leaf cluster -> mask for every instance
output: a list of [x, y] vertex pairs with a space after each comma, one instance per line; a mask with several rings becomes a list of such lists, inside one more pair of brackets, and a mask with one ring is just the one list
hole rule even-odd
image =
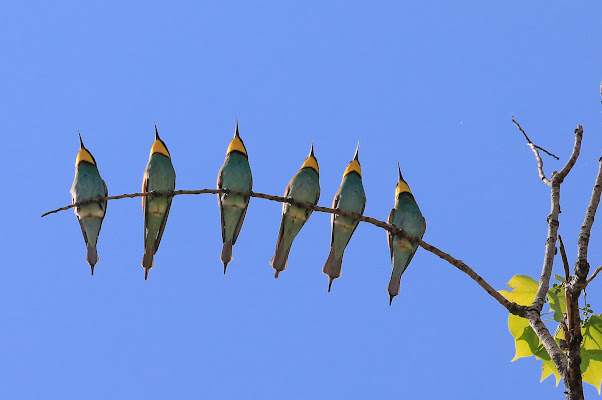
[[[600, 394], [602, 378], [602, 314], [596, 316], [589, 303], [580, 309], [582, 313], [581, 329], [583, 338], [581, 346], [581, 369], [583, 381], [595, 386]], [[543, 361], [541, 381], [552, 375], [556, 376], [556, 386], [562, 377], [526, 318], [510, 314], [508, 321], [509, 330], [515, 341], [516, 352], [512, 362], [523, 357], [533, 356]], [[552, 317], [545, 321], [549, 324], [556, 324], [554, 338], [566, 355], [566, 346], [564, 332], [562, 325], [566, 323], [567, 308], [566, 293], [564, 286], [565, 282], [564, 278], [554, 275], [558, 282], [552, 285], [547, 294], [547, 299], [550, 309], [547, 314]], [[516, 275], [507, 284], [512, 290], [503, 290], [499, 292], [510, 300], [522, 305], [529, 306], [534, 300], [539, 283], [527, 275]]]

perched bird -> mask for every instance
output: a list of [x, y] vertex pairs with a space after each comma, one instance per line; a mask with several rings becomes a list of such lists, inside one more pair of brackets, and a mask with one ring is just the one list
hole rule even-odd
[[[252, 187], [252, 176], [246, 149], [240, 137], [237, 120], [234, 138], [230, 143], [224, 163], [218, 174], [217, 189], [229, 189], [237, 191], [251, 191]], [[232, 259], [232, 246], [235, 244], [245, 217], [250, 197], [227, 193], [222, 193], [218, 195], [218, 200], [220, 211], [223, 245], [221, 256], [221, 260], [224, 266], [224, 273], [225, 275], [227, 265]]]
[[[398, 163], [399, 179], [396, 188], [395, 207], [391, 211], [388, 218], [388, 223], [393, 225], [410, 235], [415, 237], [422, 238], [426, 229], [426, 223], [408, 185], [403, 179], [400, 168]], [[393, 297], [399, 294], [400, 282], [401, 276], [408, 266], [418, 247], [418, 243], [413, 243], [409, 240], [392, 234], [388, 231], [388, 241], [390, 249], [393, 270], [388, 287], [391, 305]]]
[[[105, 181], [100, 176], [95, 159], [89, 151], [85, 147], [78, 130], [80, 142], [80, 148], [76, 160], [74, 181], [71, 190], [72, 204], [100, 197], [108, 197], [108, 191]], [[104, 217], [106, 213], [107, 201], [105, 200], [99, 203], [96, 202], [75, 207], [74, 211], [79, 221], [80, 225], [87, 248], [87, 255], [86, 259], [91, 268], [91, 274], [93, 275], [95, 265], [99, 259], [96, 248], [98, 237]]]
[[[145, 280], [147, 280], [149, 270], [154, 267], [154, 256], [159, 246], [165, 227], [172, 201], [173, 196], [146, 197], [142, 197], [142, 204], [144, 212], [144, 246], [145, 250], [141, 265], [145, 268]], [[155, 140], [152, 146], [148, 163], [144, 173], [142, 190], [145, 192], [152, 192], [173, 191], [175, 188], [175, 181], [176, 177], [174, 169], [172, 165], [170, 154], [164, 142], [160, 138], [155, 124]]]
[[[332, 208], [354, 213], [363, 214], [366, 202], [366, 198], [362, 182], [361, 172], [361, 168], [358, 157], [359, 147], [359, 142], [354, 157], [347, 167], [344, 173], [341, 184], [335, 196]], [[331, 219], [332, 223], [331, 250], [327, 260], [323, 268], [323, 272], [329, 276], [329, 282], [328, 291], [330, 292], [333, 280], [341, 276], [341, 269], [344, 251], [359, 222], [360, 221], [351, 218], [332, 214]]]
[[[302, 208], [288, 203], [283, 203], [282, 219], [275, 251], [275, 254], [270, 262], [275, 270], [275, 278], [277, 278], [280, 272], [286, 269], [288, 257], [292, 243], [294, 239], [313, 211], [314, 210]], [[314, 155], [313, 142], [309, 156], [305, 160], [299, 172], [292, 178], [287, 187], [284, 196], [302, 202], [308, 202], [316, 206], [320, 195], [319, 176], [319, 169], [317, 160]]]

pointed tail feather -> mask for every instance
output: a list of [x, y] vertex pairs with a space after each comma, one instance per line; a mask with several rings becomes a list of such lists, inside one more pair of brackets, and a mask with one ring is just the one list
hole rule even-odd
[[225, 275], [227, 265], [232, 259], [232, 242], [231, 240], [224, 242], [221, 257], [221, 261], [223, 262], [224, 266], [224, 273]]
[[142, 261], [142, 265], [145, 269], [145, 280], [147, 280], [148, 276], [148, 271], [152, 268], [154, 267], [154, 252], [152, 248], [147, 248], [145, 251]]
[[93, 274], [93, 270], [95, 265], [99, 260], [96, 247], [95, 245], [88, 245], [87, 248], [87, 254], [86, 259], [89, 264], [90, 264], [92, 272], [92, 276]]
[[342, 259], [336, 259], [334, 254], [334, 250], [332, 248], [326, 262], [323, 268], [323, 273], [327, 274], [330, 278], [328, 291], [330, 292], [331, 285], [333, 280], [339, 278], [341, 275]]
[[400, 282], [401, 276], [394, 276], [392, 273], [391, 279], [388, 285], [388, 290], [390, 297], [390, 305], [391, 305], [393, 298], [399, 294], [400, 288]]
[[277, 278], [279, 273], [287, 268], [288, 259], [290, 248], [285, 249], [279, 246], [276, 249], [275, 255], [273, 257], [270, 261], [270, 263], [276, 271], [275, 278]]

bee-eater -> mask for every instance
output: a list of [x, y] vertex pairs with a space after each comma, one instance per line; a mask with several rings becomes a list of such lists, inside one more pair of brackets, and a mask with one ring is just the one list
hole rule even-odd
[[[173, 196], [168, 196], [146, 197], [141, 198], [144, 212], [144, 246], [145, 250], [141, 265], [145, 268], [145, 280], [147, 280], [149, 270], [154, 267], [154, 256], [159, 246], [165, 227], [172, 201]], [[175, 183], [176, 175], [171, 160], [170, 154], [164, 142], [160, 138], [155, 124], [155, 140], [152, 146], [148, 163], [145, 170], [143, 180], [142, 192], [152, 192], [173, 191], [175, 188]]]
[[[282, 218], [276, 246], [275, 254], [270, 262], [275, 270], [275, 278], [277, 278], [280, 272], [286, 269], [288, 257], [292, 243], [294, 239], [313, 211], [314, 210], [302, 208], [288, 203], [283, 203]], [[299, 172], [292, 178], [287, 187], [284, 196], [302, 202], [308, 202], [316, 206], [320, 195], [319, 176], [319, 169], [317, 160], [314, 155], [313, 142], [309, 156], [305, 160]]]
[[[388, 218], [388, 223], [393, 225], [410, 235], [421, 239], [425, 233], [426, 227], [426, 222], [420, 211], [420, 210], [408, 185], [404, 180], [398, 162], [399, 179], [396, 187], [395, 200], [395, 206], [391, 211]], [[391, 306], [393, 297], [399, 294], [400, 282], [401, 276], [408, 266], [418, 247], [418, 244], [399, 236], [395, 236], [388, 232], [388, 241], [391, 253], [392, 267], [392, 273], [388, 288]]]
[[[239, 191], [251, 191], [252, 187], [252, 176], [246, 149], [240, 136], [237, 121], [236, 123], [235, 134], [227, 150], [227, 155], [218, 175], [217, 186], [218, 189], [229, 189]], [[223, 245], [221, 256], [221, 260], [224, 266], [224, 273], [225, 275], [227, 265], [232, 259], [232, 246], [235, 244], [245, 217], [250, 197], [236, 194], [230, 194], [222, 193], [218, 195], [218, 200], [220, 211]]]
[[[341, 184], [335, 196], [332, 208], [354, 213], [363, 214], [366, 202], [366, 198], [362, 182], [361, 169], [358, 157], [359, 147], [359, 142], [354, 157], [347, 167], [344, 173]], [[341, 276], [341, 269], [344, 251], [359, 222], [360, 221], [351, 218], [332, 214], [331, 221], [332, 226], [331, 245], [331, 250], [327, 260], [323, 268], [323, 272], [329, 276], [329, 282], [328, 291], [330, 291], [333, 280]]]
[[[95, 159], [89, 151], [85, 147], [78, 130], [80, 142], [80, 148], [76, 160], [74, 181], [71, 190], [72, 204], [100, 197], [108, 197], [108, 192], [106, 184], [99, 173]], [[93, 275], [95, 265], [99, 259], [96, 247], [99, 234], [104, 217], [106, 213], [107, 201], [105, 200], [99, 203], [92, 203], [76, 207], [74, 211], [79, 221], [80, 225], [87, 248], [87, 255], [86, 259], [91, 268], [91, 274]]]

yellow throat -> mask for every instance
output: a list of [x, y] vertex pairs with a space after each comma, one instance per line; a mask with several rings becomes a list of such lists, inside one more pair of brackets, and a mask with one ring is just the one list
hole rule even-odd
[[150, 156], [151, 156], [155, 153], [159, 153], [164, 155], [168, 157], [170, 157], [169, 151], [167, 149], [164, 143], [160, 139], [156, 139], [153, 144], [151, 149]]
[[361, 177], [362, 176], [361, 171], [361, 167], [359, 161], [355, 160], [352, 160], [347, 167], [344, 173], [344, 177], [345, 176], [352, 172], [357, 172], [360, 176]]
[[242, 141], [238, 135], [232, 139], [226, 153], [228, 154], [234, 151], [238, 151], [246, 155], [247, 155], [246, 149], [243, 142]]
[[301, 168], [301, 169], [309, 167], [309, 168], [313, 168], [319, 175], [319, 169], [317, 160], [313, 155], [309, 155], [305, 160]]
[[84, 148], [80, 148], [79, 152], [78, 152], [75, 165], [78, 166], [81, 162], [85, 161], [90, 163], [94, 165], [96, 165], [95, 161], [91, 154], [88, 150]]
[[412, 194], [412, 193], [409, 187], [405, 181], [399, 181], [397, 184], [396, 188], [396, 192], [395, 196], [397, 197], [400, 194], [404, 192], [408, 192], [408, 193]]

